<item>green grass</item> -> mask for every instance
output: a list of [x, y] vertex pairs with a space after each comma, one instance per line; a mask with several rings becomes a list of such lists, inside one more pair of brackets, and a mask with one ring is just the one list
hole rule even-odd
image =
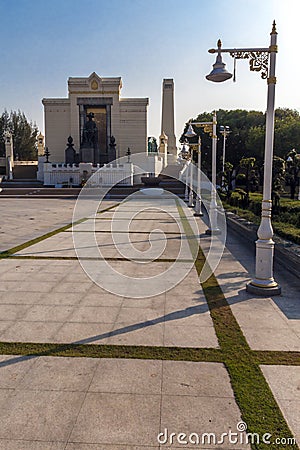
[[257, 216], [251, 211], [247, 210], [237, 207], [226, 204], [224, 201], [223, 206], [226, 211], [230, 211], [233, 212], [238, 215], [238, 216], [247, 220], [254, 223], [254, 224], [259, 225], [260, 223], [260, 218]]
[[299, 245], [300, 245], [300, 228], [294, 225], [288, 223], [282, 222], [272, 221], [272, 225], [274, 230], [277, 235], [282, 237], [283, 238], [291, 241]]
[[192, 348], [148, 346], [106, 345], [88, 344], [54, 344], [50, 343], [45, 344], [41, 343], [10, 343], [0, 342], [0, 354], [12, 355], [43, 356], [78, 357], [105, 358], [148, 359], [187, 361], [222, 362], [222, 355], [220, 349], [200, 348]]
[[[293, 212], [292, 213], [293, 209], [289, 209], [289, 211], [285, 211], [276, 215], [273, 215], [272, 222], [273, 229], [276, 234], [281, 237], [288, 240], [300, 245], [300, 228], [295, 224], [299, 223], [299, 212]], [[225, 210], [233, 212], [240, 217], [245, 219], [259, 226], [261, 220], [261, 216], [256, 214], [249, 209], [244, 209], [237, 206], [233, 206], [224, 201], [223, 206]], [[286, 199], [281, 199], [281, 207], [293, 207], [298, 210], [300, 203], [294, 200]], [[262, 194], [252, 194], [251, 192], [250, 199], [252, 200], [261, 202], [262, 198]], [[259, 207], [254, 210], [258, 211]]]

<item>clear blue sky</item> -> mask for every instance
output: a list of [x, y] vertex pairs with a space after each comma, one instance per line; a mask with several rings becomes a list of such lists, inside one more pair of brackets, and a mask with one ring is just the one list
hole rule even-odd
[[[43, 108], [41, 102], [42, 97], [65, 97], [67, 93], [67, 77], [72, 76], [87, 76], [94, 71], [101, 76], [121, 76], [123, 80], [122, 97], [149, 97], [150, 101], [148, 116], [148, 135], [160, 136], [161, 98], [162, 78], [174, 78], [175, 85], [176, 131], [179, 138], [185, 121], [203, 111], [211, 111], [215, 108], [232, 109], [236, 108], [266, 110], [267, 82], [260, 79], [260, 74], [249, 72], [247, 61], [237, 60], [237, 82], [228, 81], [220, 84], [209, 83], [205, 78], [215, 60], [215, 55], [208, 54], [207, 49], [216, 46], [217, 39], [221, 37], [224, 47], [268, 47], [273, 18], [277, 24], [279, 51], [277, 61], [277, 77], [276, 106], [300, 110], [299, 81], [300, 57], [296, 50], [299, 40], [295, 33], [299, 28], [300, 0], [216, 0], [209, 2], [202, 0], [96, 0], [92, 1], [76, 0], [0, 0], [1, 25], [0, 30], [0, 111], [20, 109], [43, 130]], [[232, 71], [233, 61], [229, 55], [224, 55], [228, 70]]]

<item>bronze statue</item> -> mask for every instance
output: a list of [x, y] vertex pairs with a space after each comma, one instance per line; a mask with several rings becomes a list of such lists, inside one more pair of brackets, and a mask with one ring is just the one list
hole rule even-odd
[[91, 112], [87, 115], [88, 120], [85, 125], [83, 131], [83, 145], [87, 147], [96, 148], [97, 144], [98, 132], [97, 126], [93, 119], [94, 119], [94, 114], [95, 113]]

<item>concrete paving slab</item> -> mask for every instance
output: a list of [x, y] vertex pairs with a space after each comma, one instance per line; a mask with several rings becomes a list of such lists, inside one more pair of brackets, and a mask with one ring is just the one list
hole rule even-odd
[[0, 450], [65, 450], [65, 444], [63, 443], [44, 441], [38, 440], [38, 441], [14, 440], [0, 439]]
[[267, 365], [262, 365], [261, 368], [271, 387], [277, 398], [284, 400], [300, 400], [300, 366], [273, 365], [269, 366]]
[[37, 302], [42, 302], [45, 295], [44, 293], [40, 292], [24, 292], [5, 291], [1, 292], [0, 293], [0, 303], [4, 305], [5, 304], [27, 305], [31, 305], [36, 303]]
[[213, 326], [209, 311], [206, 304], [199, 306], [189, 306], [189, 307], [169, 312], [166, 311], [164, 318], [165, 323], [174, 326], [181, 326], [188, 327], [192, 326], [207, 327], [211, 327]]
[[258, 329], [256, 331], [255, 327], [248, 328], [244, 327], [243, 331], [251, 348], [255, 350], [285, 351], [299, 351], [300, 345], [300, 341], [298, 335], [289, 328], [282, 328], [276, 331], [276, 328]]
[[[8, 198], [1, 198], [0, 210], [1, 220], [0, 231], [1, 235], [0, 252], [21, 244], [29, 240], [45, 234], [71, 222], [73, 213], [73, 210], [76, 200], [72, 199], [46, 199], [48, 200], [30, 198], [26, 199]], [[17, 216], [19, 221], [14, 220]]]
[[[215, 272], [219, 284], [251, 348], [255, 350], [292, 351], [300, 351], [300, 336], [293, 327], [293, 323], [283, 312], [278, 306], [276, 298], [262, 298], [246, 292], [245, 287], [251, 277], [244, 265], [247, 265], [241, 247], [240, 262], [227, 248], [224, 253], [225, 257], [221, 259], [220, 263]], [[280, 297], [280, 302], [284, 303], [285, 299], [289, 303], [288, 297], [292, 294], [285, 291]], [[203, 242], [204, 253], [208, 251], [208, 242]], [[234, 237], [229, 238], [236, 242]], [[295, 296], [295, 290], [293, 290]]]
[[[142, 219], [132, 220], [129, 225], [127, 220], [122, 220], [114, 219], [114, 229], [120, 231], [127, 231], [129, 226], [130, 232], [138, 232], [143, 231], [144, 233], [159, 229], [167, 233], [176, 233], [180, 234], [182, 231], [178, 225], [175, 221], [171, 221], [167, 218], [156, 221], [157, 220]], [[74, 226], [73, 229], [76, 232], [89, 232], [93, 231], [100, 232], [111, 232], [112, 228], [111, 220], [99, 217], [94, 222], [94, 219], [90, 219], [80, 224]]]
[[115, 394], [101, 393], [88, 393], [85, 399], [70, 437], [71, 442], [119, 444], [136, 445], [138, 440], [139, 444], [152, 446], [156, 444], [155, 439], [159, 431], [160, 421], [160, 395]]
[[[161, 431], [168, 430], [168, 437], [172, 433], [176, 433], [177, 437], [179, 433], [184, 433], [188, 435], [192, 433], [214, 433], [216, 437], [216, 441], [221, 438], [222, 433], [229, 432], [230, 429], [237, 430], [237, 425], [241, 420], [240, 412], [233, 398], [227, 398], [200, 396], [196, 397], [187, 395], [171, 395], [162, 397]], [[208, 442], [208, 438], [202, 444], [196, 446], [199, 448], [207, 447]], [[183, 447], [188, 448], [195, 448], [195, 444], [188, 443]], [[225, 440], [224, 447], [230, 448], [229, 442]], [[217, 444], [209, 446], [212, 448], [221, 448]], [[240, 448], [250, 448], [250, 445], [241, 445]], [[175, 445], [175, 438], [173, 442]]]
[[26, 316], [26, 314], [31, 307], [30, 305], [0, 304], [0, 318], [4, 318], [3, 317], [7, 320], [17, 320], [21, 319]]
[[169, 347], [183, 347], [206, 348], [218, 348], [219, 346], [217, 338], [213, 326], [206, 326], [202, 327], [196, 326], [189, 326], [188, 328], [184, 326], [177, 326], [172, 324], [166, 323], [165, 325], [164, 342], [164, 346]]
[[[300, 366], [287, 366], [271, 365], [273, 366], [262, 365], [261, 368], [273, 393], [274, 396], [280, 407], [287, 422], [297, 441], [298, 445], [300, 444]], [[289, 436], [282, 436], [283, 439]]]
[[15, 321], [10, 324], [9, 328], [1, 332], [0, 337], [1, 341], [6, 342], [54, 342], [54, 337], [62, 325], [61, 323], [57, 322], [37, 322]]
[[89, 388], [89, 392], [114, 393], [137, 394], [146, 394], [148, 395], [161, 393], [163, 361], [139, 360], [117, 359], [101, 359], [98, 363], [97, 368], [94, 374], [92, 382]]
[[22, 319], [23, 321], [36, 322], [65, 322], [69, 318], [73, 311], [74, 306], [58, 305], [34, 305], [29, 307], [29, 308], [23, 316]]
[[119, 315], [120, 307], [107, 307], [96, 306], [98, 307], [91, 306], [87, 306], [83, 307], [79, 306], [79, 307], [72, 311], [72, 313], [69, 317], [69, 322], [90, 323], [114, 323]]
[[80, 306], [85, 307], [91, 306], [100, 307], [120, 307], [123, 301], [123, 297], [117, 296], [106, 291], [105, 291], [97, 286], [92, 286], [87, 293], [84, 294], [80, 301]]
[[233, 392], [231, 388], [228, 374], [223, 364], [217, 363], [204, 363], [181, 361], [163, 361], [163, 377], [162, 394], [169, 395], [187, 395], [195, 397], [199, 396], [224, 398], [226, 397], [233, 398]]
[[51, 341], [55, 343], [68, 343], [91, 344], [108, 344], [109, 342], [110, 333], [113, 328], [113, 323], [80, 323], [72, 322], [74, 323], [55, 324], [60, 326], [58, 328], [52, 336]]
[[19, 364], [11, 364], [13, 357], [6, 355], [0, 355], [0, 389], [15, 389], [23, 379], [26, 374], [35, 362], [37, 360], [27, 356], [19, 357]]
[[143, 298], [136, 298], [138, 299], [128, 297], [124, 297], [122, 300], [122, 306], [125, 308], [149, 308], [153, 310], [153, 311], [157, 311], [161, 313], [163, 313], [165, 309], [166, 297], [166, 293], [163, 293], [163, 294], [148, 298], [147, 297]]
[[142, 324], [145, 322], [152, 321], [154, 324], [159, 323], [163, 323], [166, 319], [164, 313], [160, 316], [157, 310], [153, 310], [152, 308], [133, 308], [135, 307], [128, 308], [123, 305], [118, 314], [116, 322], [119, 323], [125, 323], [129, 325], [133, 325], [138, 323]]
[[112, 345], [129, 345], [152, 346], [164, 346], [164, 328], [163, 323], [154, 324], [150, 321], [143, 321], [133, 324], [131, 322], [127, 323], [115, 322], [111, 335], [108, 340], [108, 343]]
[[155, 446], [156, 447], [146, 445], [146, 446], [142, 445], [136, 446], [126, 445], [122, 445], [94, 444], [90, 444], [82, 443], [78, 444], [74, 443], [70, 443], [66, 445], [66, 450], [147, 450], [151, 450], [156, 449], [154, 450], [159, 450], [159, 447]]
[[0, 442], [8, 442], [8, 448], [19, 450], [18, 443], [34, 449], [37, 442], [41, 442], [41, 448], [46, 448], [48, 441], [55, 446], [64, 443], [65, 448], [82, 449], [97, 445], [97, 448], [159, 449], [157, 435], [167, 427], [170, 432], [213, 432], [217, 435], [234, 428], [240, 417], [230, 385], [229, 378], [223, 365], [215, 363], [199, 363], [168, 361], [50, 357], [41, 356], [30, 359], [12, 355], [0, 358], [0, 377], [3, 381], [0, 391], [0, 416], [2, 423], [0, 434]]
[[[16, 296], [30, 298], [28, 292], [43, 294], [27, 302], [23, 301], [25, 305], [35, 304], [25, 312], [18, 308], [19, 298], [14, 302], [13, 297], [9, 300], [13, 304], [11, 308], [22, 321], [3, 334], [0, 338], [12, 341], [14, 332], [18, 340], [38, 342], [38, 331], [41, 331], [40, 342], [49, 342], [52, 336], [53, 342], [76, 342], [105, 343], [131, 345], [164, 345], [164, 333], [168, 345], [180, 345], [181, 336], [185, 347], [188, 343], [193, 346], [216, 346], [217, 342], [208, 310], [199, 283], [196, 271], [192, 270], [187, 278], [166, 294], [159, 306], [148, 298], [148, 306], [137, 306], [133, 299], [126, 300], [106, 292], [94, 284], [83, 271], [77, 261], [65, 260], [17, 260], [18, 271], [13, 263], [5, 267], [9, 280], [2, 282], [2, 289], [8, 292], [13, 290], [12, 283], [17, 282]], [[69, 256], [73, 251], [72, 233], [63, 232], [19, 252], [24, 254]], [[178, 220], [179, 216], [173, 200], [171, 205], [165, 204], [166, 213], [154, 213], [159, 219], [157, 225], [154, 219], [148, 221], [149, 212], [143, 213], [148, 219], [134, 221], [139, 231], [148, 230], [163, 223], [167, 230], [170, 225], [174, 226], [174, 220], [167, 215], [170, 211]], [[110, 265], [116, 270], [129, 276], [145, 277], [145, 264], [120, 261], [110, 261]], [[156, 262], [147, 264], [146, 270], [147, 276], [153, 276], [167, 270], [173, 263], [164, 263]], [[101, 234], [99, 240], [113, 258], [117, 253], [112, 246], [113, 242], [109, 234]], [[170, 244], [171, 256], [177, 256], [177, 236], [172, 236], [166, 241]], [[143, 243], [143, 250], [148, 244], [148, 234], [130, 234], [139, 243]], [[184, 333], [175, 327], [184, 326], [200, 327], [192, 336], [193, 329]], [[138, 213], [143, 202], [137, 202], [132, 209], [131, 214]], [[26, 267], [21, 273], [25, 275], [23, 280], [17, 279], [21, 267]], [[26, 277], [30, 266], [34, 269], [30, 274], [30, 285]], [[167, 287], [167, 278], [161, 284], [162, 293]], [[185, 240], [187, 256], [191, 257], [189, 246]], [[195, 299], [200, 303], [199, 309], [195, 309]], [[180, 220], [176, 227], [183, 231]], [[193, 293], [192, 298], [186, 295], [187, 291]], [[0, 292], [0, 303], [5, 301]], [[102, 213], [110, 217], [112, 212]], [[126, 282], [124, 286], [124, 296], [127, 288]], [[111, 282], [113, 287], [115, 281], [113, 276]], [[211, 330], [201, 330], [204, 326]], [[165, 322], [168, 328], [165, 334]], [[166, 310], [165, 297], [168, 302]], [[86, 226], [86, 222], [79, 225]]]
[[0, 284], [0, 292], [24, 292], [22, 291], [29, 292], [37, 292], [46, 293], [51, 291], [56, 285], [56, 283], [51, 281], [34, 281], [36, 282], [25, 280], [27, 281], [21, 281], [17, 283], [13, 281], [5, 281]]
[[86, 393], [78, 392], [69, 392], [45, 390], [41, 391], [21, 390], [17, 390], [7, 397], [5, 408], [1, 408], [0, 413], [1, 426], [0, 431], [0, 439], [15, 439], [53, 441], [67, 441]]
[[0, 336], [8, 329], [13, 325], [15, 324], [15, 321], [1, 320], [0, 323]]
[[18, 389], [27, 390], [59, 391], [80, 392], [85, 392], [89, 387], [93, 378], [96, 368], [98, 365], [98, 360], [91, 358], [58, 358], [45, 356], [41, 358], [36, 359], [18, 385]]
[[38, 302], [40, 306], [45, 305], [52, 306], [57, 305], [61, 305], [72, 306], [80, 304], [86, 297], [86, 293], [84, 292], [74, 292], [68, 293], [64, 292], [63, 295], [59, 292], [49, 292], [51, 293], [44, 294], [38, 301]]

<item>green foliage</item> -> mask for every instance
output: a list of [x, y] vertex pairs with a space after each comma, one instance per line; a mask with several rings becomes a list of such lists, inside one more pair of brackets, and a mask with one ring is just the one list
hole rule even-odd
[[289, 183], [290, 187], [290, 198], [294, 200], [296, 189], [297, 183], [299, 183], [300, 171], [300, 156], [295, 149], [292, 149], [291, 151], [287, 153], [286, 158], [286, 180], [288, 185]]
[[148, 137], [148, 152], [151, 153], [156, 153], [158, 150], [158, 146], [157, 141], [155, 137]]
[[[221, 109], [217, 111], [217, 117], [218, 125], [229, 126], [231, 131], [226, 140], [226, 160], [232, 163], [236, 167], [242, 158], [255, 157], [260, 166], [263, 161], [264, 156], [265, 136], [265, 113], [258, 111], [248, 111], [240, 109], [234, 110], [225, 110]], [[298, 111], [286, 108], [280, 108], [275, 110], [275, 126], [274, 149], [274, 155], [284, 158], [286, 154], [290, 149], [299, 147], [300, 137], [300, 116]], [[195, 129], [196, 132], [201, 134], [203, 154], [203, 159], [204, 169], [209, 170], [209, 164], [211, 161], [211, 139], [209, 135], [204, 133], [202, 129]], [[202, 112], [196, 117], [189, 120], [194, 121], [212, 121], [212, 113]], [[218, 155], [217, 160], [220, 166], [221, 160], [223, 143], [223, 139], [220, 134], [217, 145], [217, 151]], [[221, 167], [217, 167], [217, 172], [221, 170]]]
[[223, 192], [225, 193], [227, 198], [229, 198], [232, 190], [232, 183], [233, 169], [233, 165], [229, 162], [225, 162], [224, 167], [224, 172], [220, 172], [219, 177], [221, 177], [222, 187]]
[[[272, 223], [275, 233], [284, 238], [292, 241], [300, 245], [300, 202], [284, 198], [281, 197], [280, 206], [276, 208], [273, 204]], [[234, 210], [238, 215], [257, 224], [260, 223], [261, 212], [262, 194], [256, 193], [250, 193], [249, 205], [246, 205], [244, 196], [245, 192], [241, 189], [236, 189], [232, 193], [230, 198], [224, 206], [228, 209]]]
[[245, 158], [242, 158], [239, 164], [238, 170], [241, 171], [237, 176], [241, 181], [241, 175], [243, 175], [243, 182], [245, 186], [245, 194], [242, 200], [243, 207], [246, 207], [249, 203], [249, 191], [254, 192], [257, 188], [259, 184], [259, 180], [256, 169], [256, 159], [253, 157], [249, 157]]
[[37, 125], [28, 121], [24, 113], [20, 111], [11, 111], [10, 114], [5, 110], [0, 117], [0, 154], [5, 155], [5, 147], [3, 134], [5, 130], [9, 130], [13, 134], [14, 158], [18, 157], [19, 160], [37, 160], [37, 151], [36, 142], [38, 131]]
[[297, 227], [291, 224], [285, 222], [281, 222], [273, 221], [272, 223], [275, 233], [284, 238], [296, 243], [296, 244], [300, 244], [300, 231], [299, 227]]

